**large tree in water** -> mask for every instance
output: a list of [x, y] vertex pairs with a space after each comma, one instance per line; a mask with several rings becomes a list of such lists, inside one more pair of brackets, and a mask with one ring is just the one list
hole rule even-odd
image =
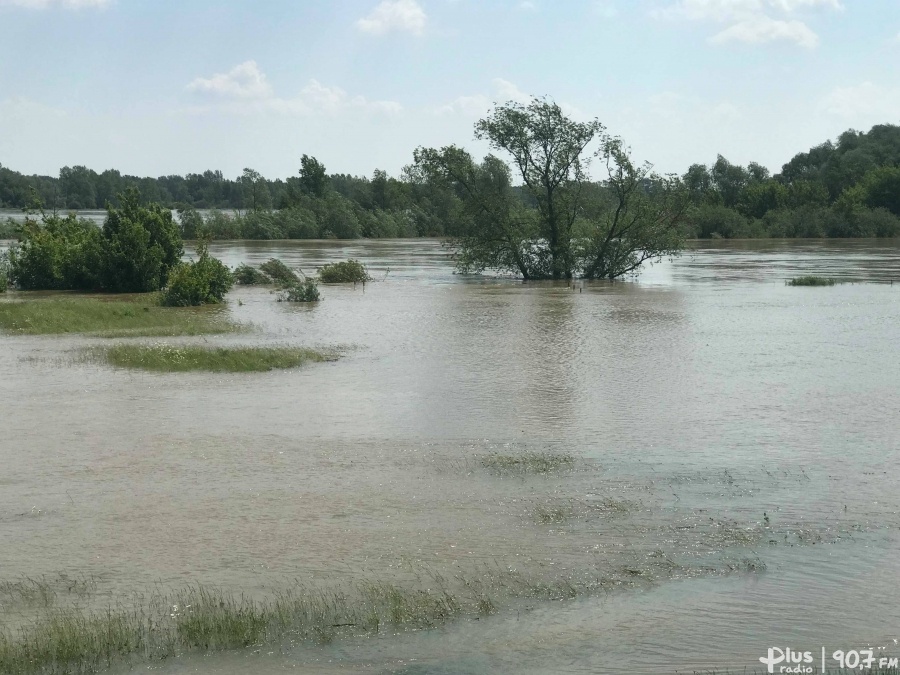
[[[577, 122], [566, 116], [554, 101], [537, 98], [527, 105], [511, 102], [498, 106], [475, 126], [476, 138], [488, 141], [492, 149], [507, 154], [509, 162], [490, 154], [479, 164], [469, 153], [455, 146], [417, 149], [410, 175], [416, 180], [439, 183], [455, 191], [467, 209], [466, 229], [454, 241], [460, 271], [481, 271], [489, 269], [520, 274], [525, 279], [613, 278], [637, 271], [643, 263], [677, 253], [681, 245], [679, 225], [687, 204], [686, 193], [677, 177], [655, 175], [650, 164], [635, 165], [622, 140], [608, 135], [600, 121]], [[588, 173], [593, 159], [604, 168], [605, 176], [597, 183]]]

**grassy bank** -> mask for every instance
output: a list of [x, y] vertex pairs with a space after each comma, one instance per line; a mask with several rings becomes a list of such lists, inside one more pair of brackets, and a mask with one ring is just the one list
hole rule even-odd
[[159, 372], [178, 372], [197, 371], [220, 372], [257, 372], [298, 367], [308, 363], [336, 360], [336, 355], [305, 348], [270, 347], [208, 348], [193, 346], [147, 345], [117, 345], [112, 347], [90, 350], [91, 357], [117, 367], [138, 369]]
[[224, 318], [221, 312], [211, 308], [166, 308], [159, 306], [157, 294], [110, 298], [101, 297], [59, 297], [10, 301], [0, 303], [0, 329], [12, 332], [28, 334], [51, 334], [84, 333], [104, 337], [200, 335], [230, 332], [239, 327]]

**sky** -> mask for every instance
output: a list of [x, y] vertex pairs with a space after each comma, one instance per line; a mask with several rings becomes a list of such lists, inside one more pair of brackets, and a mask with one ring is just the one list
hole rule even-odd
[[462, 145], [480, 157], [491, 149], [473, 138], [473, 124], [496, 104], [548, 95], [575, 119], [598, 118], [611, 134], [623, 137], [638, 160], [651, 162], [659, 173], [684, 172], [692, 163], [712, 164], [719, 153], [734, 163], [760, 162], [775, 173], [795, 154], [835, 137], [846, 129], [868, 130], [873, 124], [900, 124], [900, 0], [0, 0], [0, 165], [25, 173], [56, 175], [61, 166], [85, 165], [97, 171], [114, 168], [128, 174], [157, 176], [219, 169], [232, 178], [248, 166], [273, 179], [297, 175], [303, 153], [317, 157], [330, 172], [370, 176], [377, 167], [397, 176], [418, 146]]

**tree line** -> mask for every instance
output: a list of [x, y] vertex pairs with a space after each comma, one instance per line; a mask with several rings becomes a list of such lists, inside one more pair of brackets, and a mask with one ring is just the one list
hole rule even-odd
[[[83, 166], [63, 167], [57, 177], [24, 175], [0, 165], [0, 208], [27, 208], [36, 204], [50, 210], [119, 208], [119, 195], [133, 188], [144, 204], [159, 204], [179, 211], [183, 237], [193, 239], [202, 228], [214, 239], [247, 239], [463, 236], [476, 216], [467, 204], [465, 190], [437, 172], [423, 170], [427, 153], [420, 150], [398, 178], [377, 169], [371, 177], [330, 174], [319, 160], [303, 154], [297, 176], [272, 180], [249, 168], [235, 179], [225, 178], [221, 171], [156, 178], [129, 176], [112, 169], [98, 173]], [[677, 227], [686, 238], [825, 237], [900, 237], [900, 126], [879, 124], [866, 133], [850, 130], [789, 160], [775, 176], [760, 164], [736, 165], [720, 155], [712, 165], [694, 164], [682, 176], [672, 176], [668, 189], [681, 188], [689, 199]], [[556, 229], [558, 215], [545, 212], [552, 205], [528, 187], [528, 175], [517, 171], [508, 194], [525, 213], [551, 219]], [[582, 196], [595, 192], [593, 199], [577, 201], [583, 213], [598, 201], [614, 199], [616, 187], [608, 177], [594, 181], [585, 174], [572, 183], [574, 176], [566, 175], [561, 191], [577, 183]], [[642, 179], [641, 190], [651, 189], [650, 182]], [[486, 139], [487, 127], [479, 131]], [[211, 210], [202, 217], [198, 210]], [[574, 226], [576, 217], [564, 227]]]

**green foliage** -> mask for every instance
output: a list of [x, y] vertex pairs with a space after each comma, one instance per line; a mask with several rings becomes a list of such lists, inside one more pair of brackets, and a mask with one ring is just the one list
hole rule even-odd
[[260, 270], [271, 279], [277, 283], [286, 284], [295, 284], [298, 280], [297, 275], [284, 263], [278, 259], [272, 258], [260, 266]]
[[17, 286], [25, 290], [97, 290], [103, 287], [102, 274], [106, 259], [106, 245], [99, 229], [89, 221], [78, 219], [73, 213], [64, 218], [54, 215], [44, 216], [42, 224], [28, 218], [22, 230], [22, 243], [10, 251], [9, 259], [10, 277]]
[[[463, 206], [465, 225], [453, 241], [458, 269], [463, 272], [491, 269], [521, 274], [524, 279], [585, 277], [610, 279], [637, 271], [644, 263], [678, 251], [682, 235], [678, 226], [687, 203], [686, 192], [677, 178], [654, 175], [649, 165], [635, 165], [621, 139], [607, 136], [598, 120], [581, 124], [566, 117], [554, 102], [535, 98], [528, 106], [512, 102], [499, 106], [485, 119], [476, 124], [476, 138], [488, 140], [492, 148], [508, 153], [524, 188], [513, 189], [511, 167], [491, 154], [478, 165], [466, 151], [451, 145], [440, 150], [418, 148], [410, 178], [452, 191]], [[602, 187], [591, 182], [586, 174], [587, 146], [597, 137], [600, 142], [596, 153], [608, 175]]]
[[10, 271], [9, 266], [9, 253], [4, 251], [5, 252], [0, 252], [0, 293], [5, 293], [8, 287]]
[[315, 197], [321, 198], [325, 196], [327, 190], [328, 184], [325, 167], [316, 158], [303, 154], [301, 158], [300, 181], [301, 190], [306, 194]]
[[235, 330], [236, 326], [223, 319], [221, 315], [205, 310], [177, 310], [160, 307], [157, 293], [141, 296], [132, 296], [126, 300], [113, 300], [97, 298], [70, 297], [63, 299], [42, 299], [0, 303], [0, 329], [23, 334], [52, 334], [87, 333], [104, 337], [197, 335], [223, 333]]
[[836, 283], [834, 279], [820, 276], [803, 276], [794, 278], [789, 281], [789, 286], [832, 286]]
[[163, 306], [176, 307], [198, 306], [206, 304], [216, 304], [224, 301], [224, 297], [234, 282], [231, 272], [222, 262], [209, 256], [207, 241], [201, 240], [198, 245], [198, 260], [179, 264], [170, 274], [168, 284], [161, 294], [160, 302]]
[[318, 274], [320, 281], [327, 284], [334, 283], [364, 283], [372, 280], [368, 272], [366, 266], [357, 260], [349, 259], [351, 260], [328, 264], [319, 269]]
[[204, 229], [204, 222], [203, 218], [197, 209], [188, 204], [183, 204], [178, 207], [179, 222], [181, 227], [182, 239], [195, 239], [199, 237]]
[[0, 240], [10, 240], [19, 239], [21, 234], [21, 225], [15, 221], [10, 217], [8, 217], [4, 220], [0, 221]]
[[272, 280], [263, 272], [253, 267], [246, 264], [241, 264], [232, 273], [235, 282], [239, 285], [263, 285], [272, 283]]
[[104, 248], [103, 283], [105, 290], [112, 292], [147, 292], [159, 290], [167, 284], [170, 271], [179, 264], [183, 249], [180, 231], [170, 212], [157, 204], [141, 205], [138, 191], [132, 188], [119, 197], [121, 208], [109, 207], [107, 218], [103, 227]]
[[89, 352], [93, 357], [117, 367], [163, 372], [207, 371], [212, 372], [256, 372], [297, 367], [312, 362], [320, 362], [336, 358], [333, 354], [302, 348], [249, 347], [231, 348], [209, 348], [193, 346], [157, 345], [128, 345], [115, 346]]
[[301, 303], [316, 302], [321, 299], [317, 284], [314, 279], [308, 278], [303, 280], [297, 280], [290, 284], [283, 286], [279, 294], [279, 301]]
[[736, 211], [721, 205], [701, 205], [690, 210], [686, 216], [688, 232], [691, 237], [700, 239], [723, 238], [740, 238], [748, 235], [749, 228], [747, 219]]

